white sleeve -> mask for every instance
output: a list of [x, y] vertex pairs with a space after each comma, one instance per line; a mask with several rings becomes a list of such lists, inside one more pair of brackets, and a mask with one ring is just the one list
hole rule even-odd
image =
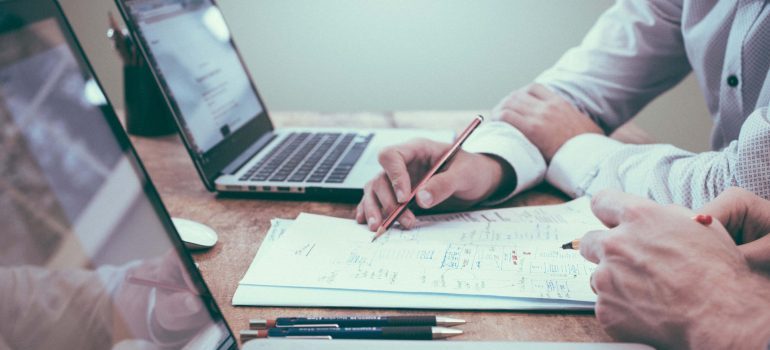
[[483, 124], [476, 131], [463, 145], [463, 149], [469, 152], [493, 155], [502, 159], [511, 166], [516, 176], [515, 179], [504, 179], [504, 181], [516, 181], [514, 192], [495, 198], [491, 198], [483, 205], [492, 205], [504, 202], [515, 195], [541, 182], [545, 176], [546, 164], [540, 152], [519, 130], [507, 123], [499, 121], [490, 121]]
[[682, 1], [660, 0], [641, 1], [633, 0], [620, 0], [600, 17], [579, 46], [566, 52], [554, 66], [537, 77], [535, 81], [548, 87], [570, 101], [582, 112], [589, 115], [608, 135], [635, 115], [650, 101], [682, 80], [692, 70], [686, 55], [681, 29]]
[[670, 145], [626, 145], [601, 135], [581, 135], [572, 139], [559, 149], [553, 159], [546, 175], [546, 180], [564, 192], [572, 196], [592, 195], [605, 188], [616, 188], [626, 192], [650, 198], [661, 203], [673, 203], [696, 209], [713, 199], [728, 187], [737, 186], [748, 190], [766, 199], [770, 199], [770, 118], [767, 107], [753, 112], [743, 125], [738, 139], [722, 150], [697, 154], [682, 150]]

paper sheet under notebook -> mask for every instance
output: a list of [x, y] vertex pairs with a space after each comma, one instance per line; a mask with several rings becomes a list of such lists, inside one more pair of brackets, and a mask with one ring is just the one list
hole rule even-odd
[[478, 309], [577, 309], [590, 308], [595, 297], [588, 286], [588, 278], [594, 266], [584, 261], [577, 252], [559, 250], [560, 244], [602, 226], [590, 213], [587, 200], [582, 199], [561, 205], [490, 210], [469, 213], [424, 217], [419, 228], [408, 231], [393, 229], [375, 243], [369, 243], [373, 233], [349, 220], [304, 214], [295, 221], [274, 221], [273, 226], [234, 297], [234, 305], [325, 306]]

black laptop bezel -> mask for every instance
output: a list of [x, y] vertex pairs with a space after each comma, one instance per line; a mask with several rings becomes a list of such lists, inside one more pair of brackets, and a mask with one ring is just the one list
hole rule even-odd
[[[160, 221], [180, 260], [201, 294], [200, 296], [209, 311], [214, 323], [222, 325], [227, 335], [217, 349], [237, 349], [237, 342], [224, 316], [191, 256], [184, 245], [159, 195], [128, 137], [106, 94], [105, 105], [100, 108], [105, 120], [120, 148], [143, 184], [142, 188], [146, 197], [159, 217]], [[22, 28], [28, 24], [47, 19], [55, 19], [59, 26], [81, 70], [89, 74], [103, 91], [103, 87], [86, 56], [58, 0], [0, 0], [0, 9], [23, 20], [18, 28], [0, 28], [0, 34]]]
[[[158, 73], [159, 69], [156, 61], [150, 52], [148, 44], [132, 17], [129, 10], [124, 4], [125, 0], [114, 0], [134, 40], [142, 53], [142, 57], [149, 66], [155, 80], [177, 125], [177, 130], [187, 149], [204, 184], [208, 191], [216, 192], [216, 179], [223, 174], [223, 170], [241, 156], [254, 145], [258, 143], [265, 143], [265, 138], [271, 138], [275, 129], [269, 116], [268, 109], [257, 88], [253, 81], [252, 76], [233, 38], [230, 38], [230, 43], [233, 47], [240, 63], [246, 74], [251, 88], [262, 108], [262, 112], [253, 117], [251, 121], [230, 135], [202, 156], [194, 151], [193, 142], [189, 140], [185, 131], [185, 122], [178, 104], [170, 94], [169, 89], [164, 77]], [[245, 159], [248, 160], [263, 147], [259, 147]], [[213, 0], [209, 0], [213, 6], [219, 8], [217, 2]]]

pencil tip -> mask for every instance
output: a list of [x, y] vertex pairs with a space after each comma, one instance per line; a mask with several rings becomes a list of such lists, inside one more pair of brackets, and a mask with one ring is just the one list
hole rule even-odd
[[561, 246], [561, 248], [565, 250], [568, 249], [572, 249], [572, 242], [568, 242], [570, 243], [566, 243]]
[[380, 227], [376, 232], [374, 237], [373, 238], [371, 242], [373, 242], [379, 238], [384, 232], [385, 234], [386, 228], [384, 227]]

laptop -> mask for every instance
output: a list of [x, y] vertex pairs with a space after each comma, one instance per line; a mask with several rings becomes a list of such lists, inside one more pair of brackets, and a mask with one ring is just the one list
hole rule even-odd
[[449, 130], [406, 130], [402, 129], [298, 128], [275, 129], [263, 102], [233, 41], [228, 27], [219, 9], [212, 0], [115, 0], [127, 24], [161, 88], [179, 128], [180, 134], [205, 185], [210, 191], [264, 194], [302, 195], [332, 199], [360, 199], [364, 185], [382, 170], [376, 159], [378, 152], [385, 147], [419, 137], [451, 143], [454, 134]]
[[0, 337], [0, 349], [235, 349], [238, 345], [220, 310], [191, 258], [187, 253], [160, 199], [137, 157], [59, 8], [54, 0], [0, 0], [0, 171]]

